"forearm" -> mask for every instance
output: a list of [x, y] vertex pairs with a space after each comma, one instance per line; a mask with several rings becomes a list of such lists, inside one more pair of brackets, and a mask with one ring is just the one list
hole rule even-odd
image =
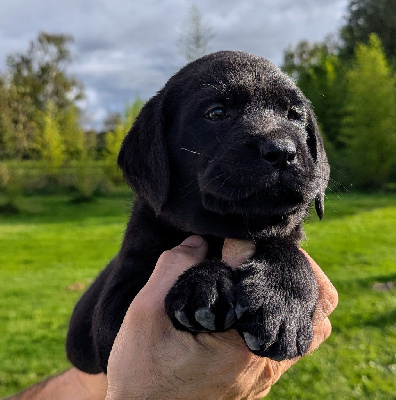
[[104, 400], [106, 395], [107, 387], [107, 382], [106, 378], [103, 374], [93, 375], [86, 374], [74, 368], [72, 368], [58, 375], [51, 377], [28, 388], [22, 392], [5, 399], [8, 400], [67, 400], [71, 399], [76, 400]]

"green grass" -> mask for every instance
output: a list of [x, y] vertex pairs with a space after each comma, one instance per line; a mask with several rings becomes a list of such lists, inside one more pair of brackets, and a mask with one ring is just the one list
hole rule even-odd
[[98, 198], [94, 203], [78, 204], [71, 204], [68, 197], [52, 196], [24, 198], [23, 205], [30, 211], [14, 216], [0, 217], [0, 280], [1, 284], [0, 323], [0, 397], [21, 389], [44, 377], [62, 370], [69, 366], [65, 356], [64, 344], [68, 321], [74, 304], [85, 288], [118, 250], [122, 237], [130, 207], [129, 197]]
[[[10, 394], [69, 366], [64, 353], [64, 343], [68, 320], [74, 304], [85, 288], [116, 252], [120, 244], [130, 208], [129, 195], [100, 198], [93, 203], [71, 204], [65, 196], [23, 198], [22, 204], [27, 211], [15, 216], [0, 216], [0, 396]], [[372, 285], [378, 282], [396, 282], [396, 195], [341, 194], [328, 196], [324, 220], [319, 222], [313, 217], [306, 224], [307, 239], [304, 246], [324, 270], [338, 289], [340, 301], [337, 310], [332, 314], [333, 334], [314, 354], [305, 358], [285, 374], [272, 390], [268, 399], [395, 399], [394, 391], [396, 378], [396, 291], [376, 291]]]

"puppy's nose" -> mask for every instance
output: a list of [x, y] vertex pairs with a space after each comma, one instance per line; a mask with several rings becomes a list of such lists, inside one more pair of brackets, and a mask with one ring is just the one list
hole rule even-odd
[[264, 159], [268, 162], [276, 169], [284, 169], [290, 166], [296, 162], [296, 147], [294, 143], [289, 140], [280, 139], [278, 140], [270, 141], [266, 141], [259, 144], [260, 153]]

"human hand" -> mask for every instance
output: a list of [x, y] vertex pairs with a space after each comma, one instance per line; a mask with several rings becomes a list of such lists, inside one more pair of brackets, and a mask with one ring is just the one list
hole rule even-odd
[[[108, 385], [107, 400], [172, 398], [178, 399], [253, 399], [265, 396], [273, 385], [285, 371], [300, 358], [278, 362], [253, 355], [235, 330], [219, 333], [191, 335], [185, 332], [175, 330], [164, 309], [164, 298], [179, 275], [193, 265], [203, 261], [207, 253], [207, 245], [199, 236], [191, 236], [179, 246], [162, 254], [149, 281], [136, 297], [128, 310], [113, 346], [108, 365]], [[331, 333], [331, 324], [327, 317], [337, 305], [337, 293], [328, 279], [314, 261], [304, 252], [310, 262], [318, 280], [319, 292], [319, 300], [314, 317], [314, 338], [309, 352], [317, 348]], [[225, 240], [223, 251], [223, 260], [234, 269], [253, 255], [255, 250], [253, 242], [238, 240]]]

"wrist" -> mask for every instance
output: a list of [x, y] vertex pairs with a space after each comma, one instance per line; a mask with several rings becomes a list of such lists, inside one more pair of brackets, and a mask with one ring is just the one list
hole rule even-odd
[[105, 374], [88, 374], [81, 371], [75, 368], [70, 369], [72, 370], [67, 371], [70, 375], [69, 379], [73, 380], [80, 388], [80, 394], [78, 398], [80, 400], [103, 400], [106, 394], [107, 390], [107, 378]]

